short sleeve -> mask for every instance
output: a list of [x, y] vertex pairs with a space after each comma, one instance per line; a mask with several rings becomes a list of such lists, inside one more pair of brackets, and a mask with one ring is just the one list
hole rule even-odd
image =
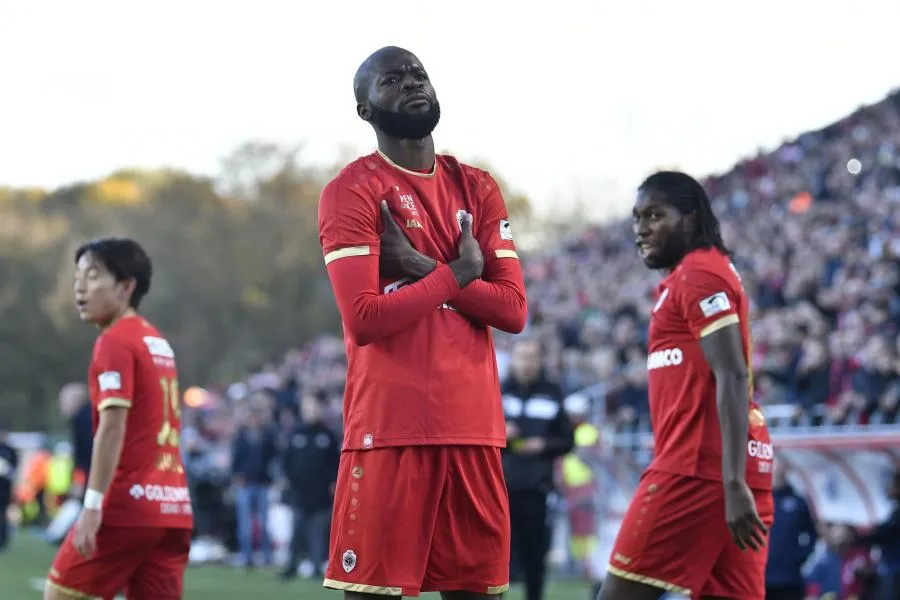
[[693, 268], [684, 272], [678, 286], [678, 298], [681, 311], [692, 333], [699, 339], [729, 325], [739, 323], [738, 307], [740, 299], [736, 293], [733, 283], [723, 276], [707, 268]]
[[361, 186], [354, 186], [342, 178], [331, 181], [322, 192], [319, 205], [319, 236], [326, 264], [345, 257], [376, 255], [380, 254], [380, 241], [378, 231], [378, 212], [376, 203]]
[[93, 362], [91, 371], [97, 378], [96, 385], [99, 392], [97, 397], [92, 399], [99, 412], [111, 407], [121, 407], [130, 408], [132, 404], [134, 388], [136, 360], [133, 347], [122, 339], [108, 335], [102, 335], [98, 340], [94, 351]]
[[479, 184], [479, 193], [482, 198], [482, 212], [480, 222], [476, 223], [478, 240], [486, 257], [495, 258], [518, 258], [513, 232], [504, 198], [495, 180], [489, 174], [484, 173]]

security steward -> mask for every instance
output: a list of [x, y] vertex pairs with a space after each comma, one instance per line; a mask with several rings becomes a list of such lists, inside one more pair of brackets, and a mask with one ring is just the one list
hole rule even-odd
[[563, 407], [563, 392], [559, 384], [549, 380], [542, 367], [543, 355], [540, 341], [529, 338], [517, 339], [513, 346], [509, 376], [501, 386], [507, 433], [507, 447], [503, 455], [503, 464], [510, 502], [512, 569], [514, 574], [521, 574], [526, 587], [526, 600], [542, 600], [546, 574], [546, 555], [549, 549], [551, 533], [548, 516], [548, 496], [553, 490], [554, 460], [572, 451], [574, 444], [573, 427]]

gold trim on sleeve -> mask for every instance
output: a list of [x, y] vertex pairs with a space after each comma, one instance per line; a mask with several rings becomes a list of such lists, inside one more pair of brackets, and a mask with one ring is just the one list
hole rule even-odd
[[129, 400], [122, 398], [111, 397], [103, 400], [99, 403], [98, 407], [98, 411], [102, 411], [114, 407], [127, 408], [131, 408], [132, 402]]
[[511, 258], [518, 259], [517, 251], [511, 250], [503, 249], [495, 250], [495, 255], [497, 259], [506, 258]]
[[398, 587], [378, 586], [355, 583], [348, 583], [326, 578], [323, 583], [323, 587], [342, 591], [389, 596], [402, 596], [402, 588]]
[[508, 591], [510, 587], [509, 583], [499, 586], [488, 587], [486, 591], [486, 595], [497, 595], [502, 594]]
[[88, 594], [62, 586], [48, 579], [46, 581], [46, 585], [64, 594], [73, 600], [102, 600], [102, 597]]
[[631, 581], [647, 585], [665, 590], [669, 592], [685, 596], [691, 596], [690, 589], [657, 579], [627, 572], [610, 565], [608, 565], [608, 572], [618, 577]]
[[739, 323], [740, 320], [737, 314], [732, 313], [721, 318], [713, 322], [702, 329], [700, 333], [700, 337], [705, 337], [727, 326]]
[[327, 265], [336, 260], [349, 257], [360, 256], [367, 256], [371, 254], [370, 246], [357, 246], [353, 247], [347, 247], [332, 251], [324, 255], [325, 264]]

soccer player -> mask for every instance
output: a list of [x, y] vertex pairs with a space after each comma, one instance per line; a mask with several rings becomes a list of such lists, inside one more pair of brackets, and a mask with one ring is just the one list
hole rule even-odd
[[751, 400], [750, 341], [747, 297], [720, 235], [718, 223], [702, 185], [681, 172], [658, 172], [642, 182], [633, 211], [633, 227], [640, 256], [649, 268], [666, 272], [650, 321], [648, 357], [650, 411], [655, 441], [655, 457], [641, 479], [616, 540], [600, 600], [647, 600], [659, 598], [666, 591], [699, 598], [764, 599], [767, 529], [774, 511], [771, 491], [772, 447], [762, 413]]
[[420, 60], [406, 50], [390, 46], [374, 53], [359, 67], [354, 80], [357, 114], [374, 128], [379, 150], [348, 165], [322, 192], [319, 210], [319, 230], [325, 261], [343, 323], [349, 365], [344, 404], [345, 435], [336, 489], [326, 587], [344, 591], [345, 598], [358, 600], [375, 595], [417, 595], [423, 591], [437, 591], [454, 600], [496, 597], [508, 588], [510, 539], [509, 508], [500, 454], [507, 441], [491, 327], [510, 332], [522, 331], [527, 316], [524, 284], [505, 205], [494, 178], [447, 155], [436, 155], [431, 134], [439, 121], [440, 109], [431, 81]]
[[179, 600], [182, 596], [183, 573], [187, 565], [193, 521], [191, 504], [179, 449], [180, 401], [174, 352], [160, 332], [136, 312], [150, 285], [152, 270], [150, 259], [135, 240], [105, 237], [85, 244], [76, 250], [75, 298], [80, 318], [100, 328], [89, 369], [89, 387], [93, 412], [94, 438], [92, 462], [80, 517], [59, 550], [49, 573], [44, 600], [99, 598], [109, 600], [122, 590], [129, 600]]

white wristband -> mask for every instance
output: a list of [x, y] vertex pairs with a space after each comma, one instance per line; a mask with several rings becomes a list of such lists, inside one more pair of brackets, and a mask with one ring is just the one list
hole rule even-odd
[[104, 495], [103, 494], [92, 489], [87, 489], [84, 496], [83, 505], [84, 509], [99, 510], [102, 508]]

